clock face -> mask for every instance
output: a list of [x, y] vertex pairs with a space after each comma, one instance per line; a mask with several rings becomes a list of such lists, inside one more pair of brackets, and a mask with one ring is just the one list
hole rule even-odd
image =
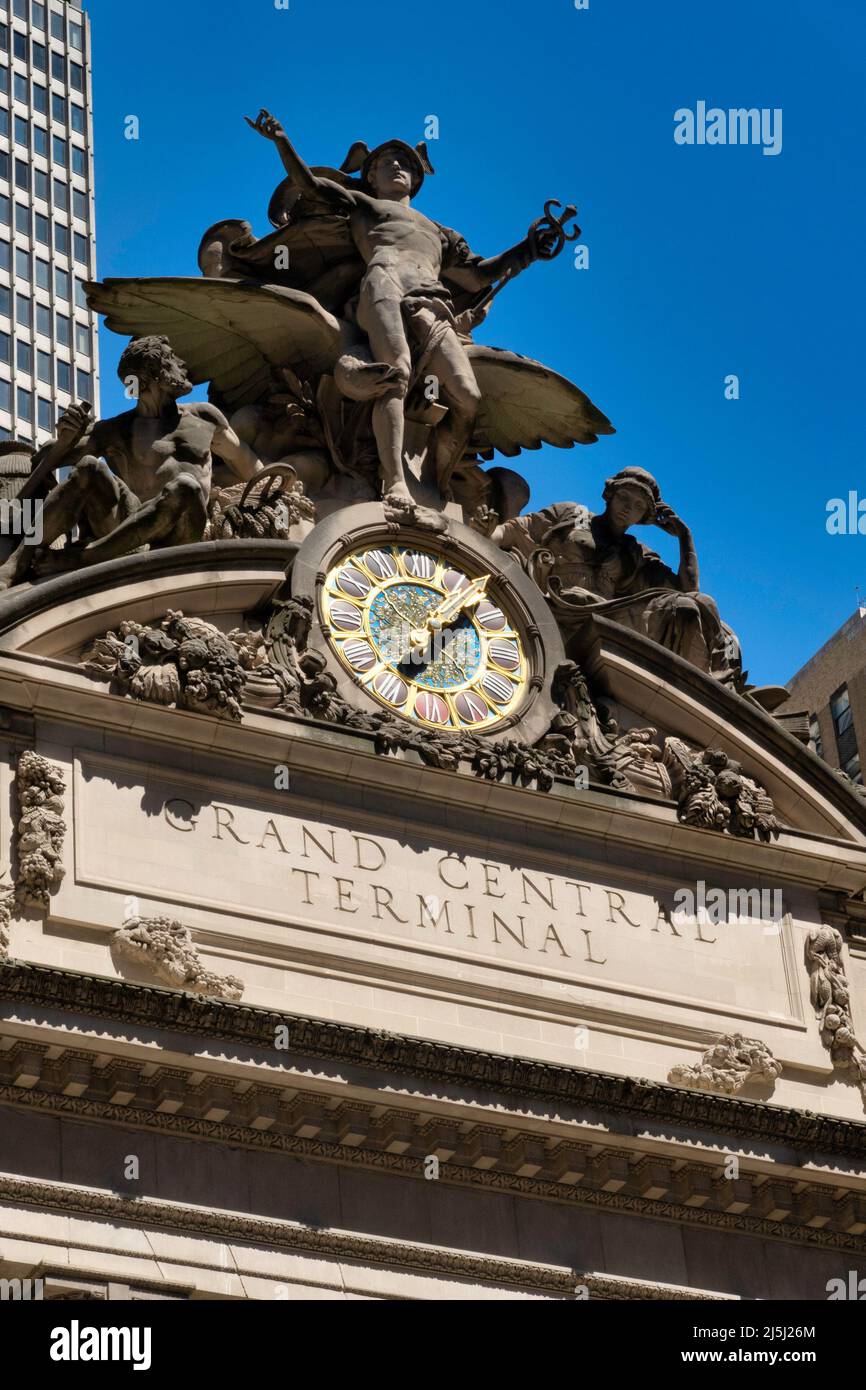
[[393, 713], [426, 726], [453, 730], [490, 730], [518, 708], [527, 684], [527, 664], [521, 637], [507, 614], [487, 593], [488, 575], [473, 576], [433, 551], [394, 544], [358, 551], [340, 561], [327, 575], [322, 594], [323, 621], [332, 649], [357, 682], [375, 699]]

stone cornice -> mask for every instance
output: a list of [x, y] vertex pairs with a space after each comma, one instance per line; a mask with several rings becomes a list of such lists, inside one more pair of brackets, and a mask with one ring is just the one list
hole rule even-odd
[[592, 1157], [580, 1144], [559, 1143], [548, 1149], [533, 1135], [477, 1124], [462, 1136], [457, 1125], [431, 1119], [420, 1125], [418, 1113], [397, 1108], [377, 1117], [373, 1106], [354, 1103], [326, 1109], [327, 1096], [297, 1095], [284, 1104], [276, 1087], [255, 1087], [238, 1098], [227, 1095], [225, 1087], [196, 1086], [194, 1109], [230, 1115], [223, 1121], [181, 1111], [192, 1094], [181, 1072], [171, 1070], [146, 1080], [134, 1075], [135, 1068], [121, 1067], [110, 1086], [130, 1104], [76, 1094], [84, 1074], [73, 1053], [56, 1064], [66, 1090], [48, 1090], [36, 1079], [41, 1060], [35, 1049], [25, 1047], [3, 1056], [20, 1075], [16, 1085], [0, 1083], [0, 1103], [96, 1123], [106, 1123], [163, 1135], [366, 1170], [419, 1182], [429, 1158], [438, 1152], [438, 1183], [577, 1206], [830, 1250], [861, 1251], [866, 1220], [866, 1199], [813, 1182], [769, 1179], [757, 1183], [746, 1171], [733, 1183], [722, 1176], [720, 1165], [692, 1163], [680, 1166], [647, 1155], [635, 1162], [633, 1154], [610, 1146]]
[[376, 1068], [385, 1072], [447, 1084], [466, 1085], [493, 1092], [594, 1108], [744, 1139], [776, 1143], [811, 1152], [861, 1158], [866, 1156], [866, 1123], [704, 1092], [697, 1092], [649, 1081], [517, 1058], [313, 1018], [303, 1017], [191, 996], [181, 992], [59, 970], [13, 960], [0, 967], [0, 996], [55, 1010], [74, 1011], [136, 1024], [273, 1050], [276, 1027], [286, 1027], [289, 1053]]
[[[0, 1174], [0, 1202], [78, 1215], [122, 1225], [156, 1225], [224, 1242], [260, 1244], [347, 1261], [393, 1267], [428, 1276], [470, 1280], [474, 1283], [497, 1284], [555, 1298], [630, 1301], [728, 1301], [732, 1296], [704, 1290], [592, 1271], [578, 1272], [561, 1266], [476, 1254], [438, 1246], [306, 1226], [286, 1220], [272, 1220], [149, 1198], [130, 1199], [100, 1190]], [[86, 1249], [93, 1251], [115, 1249], [87, 1240]], [[183, 1286], [175, 1277], [174, 1288]]]
[[430, 1245], [307, 1226], [295, 1222], [257, 1217], [150, 1198], [130, 1199], [103, 1191], [0, 1174], [0, 1202], [78, 1214], [114, 1224], [154, 1225], [225, 1241], [248, 1242], [344, 1260], [354, 1260], [432, 1275], [498, 1284], [563, 1298], [575, 1298], [579, 1276], [567, 1268], [514, 1259], [470, 1254]]
[[234, 569], [243, 569], [258, 564], [264, 566], [276, 565], [286, 571], [298, 550], [297, 542], [274, 540], [233, 540], [216, 542], [201, 542], [121, 557], [32, 584], [16, 587], [0, 595], [0, 633], [6, 632], [24, 620], [73, 599], [111, 590], [140, 580], [151, 581], [163, 576], [211, 568], [215, 575]]

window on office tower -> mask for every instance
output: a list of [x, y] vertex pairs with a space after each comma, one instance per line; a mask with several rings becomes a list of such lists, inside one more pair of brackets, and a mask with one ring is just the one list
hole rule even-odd
[[817, 715], [809, 714], [809, 742], [813, 750], [819, 757], [823, 757], [823, 752], [822, 739], [819, 721]]

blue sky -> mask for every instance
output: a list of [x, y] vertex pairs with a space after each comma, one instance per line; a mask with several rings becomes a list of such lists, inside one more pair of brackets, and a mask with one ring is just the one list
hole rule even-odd
[[[858, 0], [732, 0], [711, 7], [692, 0], [593, 0], [580, 12], [571, 0], [451, 0], [407, 4], [405, 0], [291, 0], [288, 11], [264, 0], [149, 0], [144, 9], [114, 0], [85, 0], [93, 31], [98, 268], [100, 276], [196, 275], [195, 251], [204, 228], [222, 217], [245, 217], [264, 235], [268, 199], [282, 172], [274, 150], [248, 130], [241, 117], [269, 106], [310, 163], [340, 163], [353, 140], [422, 139], [427, 116], [439, 117], [439, 139], [429, 145], [434, 167], [416, 206], [463, 233], [476, 251], [490, 255], [518, 241], [549, 197], [577, 203], [591, 266], [579, 272], [566, 252], [555, 263], [534, 266], [501, 295], [478, 338], [537, 358], [576, 381], [609, 416], [619, 432], [589, 447], [524, 454], [519, 465], [533, 486], [532, 506], [572, 498], [598, 509], [605, 477], [635, 463], [656, 473], [665, 498], [694, 529], [704, 586], [740, 635], [753, 681], [784, 682], [856, 607], [855, 585], [866, 585], [863, 537], [826, 534], [827, 501], [866, 487], [863, 464], [864, 180], [866, 7]], [[759, 146], [681, 146], [674, 142], [674, 111], [702, 101], [709, 107], [782, 108], [782, 151], [766, 157]], [[128, 407], [113, 374], [123, 341], [102, 328], [103, 414]], [[672, 562], [675, 543], [651, 527], [634, 532]], [[140, 140], [124, 139], [124, 119], [139, 116]], [[740, 399], [725, 400], [727, 375], [739, 376]]]

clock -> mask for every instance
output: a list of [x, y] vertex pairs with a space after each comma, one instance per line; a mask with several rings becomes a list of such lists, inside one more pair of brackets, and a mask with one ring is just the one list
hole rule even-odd
[[488, 731], [513, 720], [525, 698], [530, 670], [517, 618], [510, 613], [507, 597], [482, 568], [429, 543], [397, 540], [356, 546], [336, 559], [327, 572], [319, 593], [323, 633], [341, 665], [371, 698], [397, 716], [440, 730]]
[[334, 509], [318, 521], [294, 552], [284, 586], [275, 591], [275, 610], [268, 627], [273, 662], [295, 670], [298, 642], [324, 664], [341, 701], [366, 714], [383, 712], [420, 730], [513, 740], [531, 746], [548, 732], [559, 708], [552, 696], [552, 677], [566, 659], [559, 627], [540, 590], [517, 559], [452, 515], [427, 512], [423, 521], [395, 520], [379, 502], [361, 502]]

